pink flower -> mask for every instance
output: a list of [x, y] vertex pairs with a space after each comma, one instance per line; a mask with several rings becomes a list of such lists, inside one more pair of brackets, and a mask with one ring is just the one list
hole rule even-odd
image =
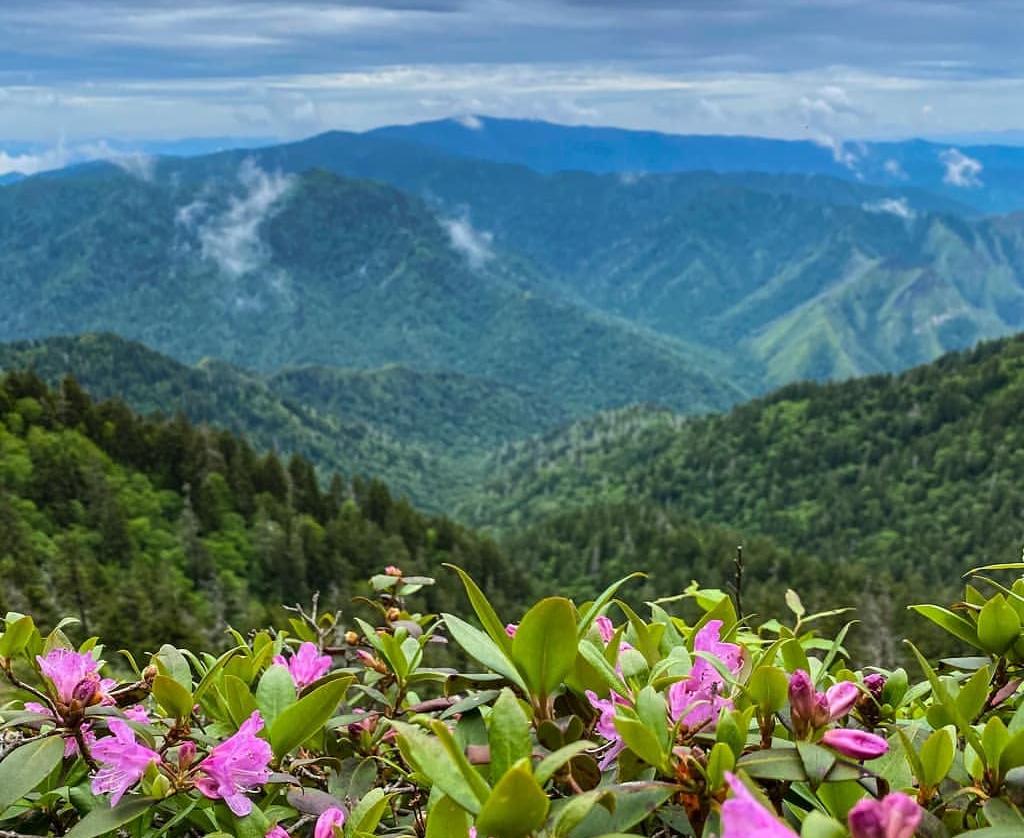
[[330, 670], [332, 663], [332, 658], [327, 655], [319, 655], [319, 651], [316, 645], [310, 642], [305, 642], [300, 646], [298, 651], [287, 660], [281, 655], [274, 656], [273, 662], [288, 669], [297, 688], [300, 689], [316, 681]]
[[270, 744], [255, 735], [265, 726], [258, 710], [254, 711], [233, 736], [216, 746], [199, 766], [199, 771], [206, 775], [196, 783], [201, 793], [212, 799], [223, 799], [234, 814], [242, 818], [251, 812], [252, 804], [245, 794], [266, 783], [269, 778], [268, 766], [272, 756]]
[[622, 739], [614, 724], [616, 705], [628, 706], [628, 702], [624, 698], [613, 692], [610, 699], [600, 699], [594, 691], [587, 690], [586, 696], [592, 707], [601, 713], [595, 727], [595, 731], [603, 738], [614, 744], [603, 757], [599, 765], [602, 771], [608, 768], [625, 748], [625, 744]]
[[505, 626], [505, 631], [508, 636], [514, 638], [518, 629], [518, 624], [510, 623]]
[[143, 705], [139, 704], [124, 709], [123, 711], [125, 716], [131, 720], [141, 724], [146, 724], [150, 722], [146, 708]]
[[722, 804], [722, 838], [750, 838], [755, 835], [759, 838], [796, 838], [797, 834], [760, 803], [734, 774], [727, 772], [725, 776], [732, 791], [732, 797]]
[[278, 825], [275, 825], [267, 832], [265, 838], [290, 838], [288, 832]]
[[[724, 696], [729, 689], [723, 677], [711, 663], [701, 657], [696, 659], [687, 678], [672, 685], [668, 693], [670, 716], [674, 722], [681, 719], [686, 726], [694, 728], [715, 724], [722, 709], [731, 707], [733, 702]], [[696, 634], [693, 651], [710, 653], [719, 659], [734, 675], [739, 673], [742, 666], [742, 651], [737, 644], [721, 642], [719, 637], [723, 621], [711, 620]]]
[[607, 616], [602, 615], [595, 618], [595, 625], [604, 643], [607, 644], [612, 640], [615, 630], [613, 623]]
[[922, 818], [922, 810], [910, 797], [900, 793], [890, 793], [880, 801], [870, 798], [863, 799], [849, 811], [848, 820], [852, 838], [912, 838]]
[[151, 763], [160, 761], [159, 754], [136, 742], [135, 734], [127, 723], [122, 720], [114, 718], [109, 720], [108, 725], [113, 736], [99, 739], [91, 746], [90, 750], [95, 760], [103, 765], [93, 779], [91, 787], [93, 794], [111, 793], [111, 806], [116, 806], [125, 792], [139, 781]]
[[384, 574], [388, 576], [399, 578], [403, 576], [401, 569], [396, 566], [392, 565], [388, 565], [385, 569]]
[[883, 755], [888, 751], [888, 744], [885, 739], [877, 735], [859, 730], [843, 728], [835, 728], [826, 732], [822, 738], [822, 743], [849, 757], [859, 760], [867, 760], [874, 759]]
[[326, 810], [318, 817], [314, 831], [314, 838], [334, 838], [335, 835], [340, 833], [335, 831], [344, 825], [346, 819], [346, 815], [344, 811], [337, 807], [331, 807]]
[[802, 670], [797, 670], [790, 676], [789, 697], [794, 733], [799, 737], [803, 738], [832, 721], [845, 717], [857, 702], [860, 696], [860, 689], [853, 682], [841, 682], [831, 687], [824, 693], [815, 690], [813, 683], [808, 673]]
[[[66, 759], [77, 754], [79, 750], [77, 739], [72, 734], [65, 734], [65, 746], [64, 755]], [[91, 723], [85, 721], [78, 727], [86, 744], [91, 750], [91, 745], [96, 741], [96, 737], [91, 728]], [[53, 713], [46, 707], [40, 704], [33, 702], [27, 702], [23, 705], [25, 710], [45, 716], [51, 719], [54, 719]]]
[[93, 655], [62, 648], [55, 648], [44, 657], [38, 655], [36, 659], [41, 672], [50, 682], [53, 688], [52, 693], [59, 703], [68, 705], [75, 699], [87, 706], [105, 698], [105, 694], [117, 683], [109, 679], [101, 679], [98, 673], [99, 666]]
[[878, 673], [872, 673], [864, 677], [864, 684], [873, 698], [879, 701], [886, 683], [886, 677]]
[[829, 688], [825, 693], [830, 715], [830, 721], [835, 721], [846, 716], [857, 702], [861, 695], [859, 688], [852, 681], [839, 683]]

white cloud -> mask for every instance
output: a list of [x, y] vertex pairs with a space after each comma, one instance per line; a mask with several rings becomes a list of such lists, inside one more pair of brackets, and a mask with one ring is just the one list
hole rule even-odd
[[890, 158], [886, 160], [883, 167], [886, 174], [904, 181], [909, 177], [898, 160]]
[[[268, 255], [266, 246], [260, 237], [260, 226], [280, 208], [280, 202], [292, 184], [292, 178], [279, 173], [267, 174], [250, 159], [246, 159], [240, 167], [238, 176], [244, 193], [232, 197], [227, 209], [223, 213], [203, 221], [197, 231], [203, 257], [216, 263], [222, 272], [233, 278], [252, 272], [266, 262]], [[197, 201], [179, 209], [177, 216], [179, 222], [191, 226], [206, 208], [205, 202]]]
[[906, 198], [901, 196], [900, 198], [886, 198], [873, 202], [863, 203], [862, 208], [866, 211], [876, 213], [882, 213], [891, 214], [910, 221], [916, 217], [916, 213], [910, 206]]
[[473, 269], [480, 269], [495, 256], [492, 249], [493, 235], [489, 232], [476, 230], [466, 217], [453, 219], [442, 219], [442, 223], [449, 235], [452, 247], [466, 258]]
[[466, 114], [461, 116], [455, 117], [456, 122], [469, 130], [478, 131], [483, 129], [483, 123], [477, 115], [470, 114]]
[[71, 158], [67, 149], [62, 144], [50, 149], [32, 153], [10, 154], [0, 150], [0, 175], [15, 173], [30, 175], [45, 171], [63, 168]]
[[956, 148], [949, 148], [939, 153], [939, 158], [945, 167], [944, 182], [957, 187], [969, 188], [982, 186], [982, 182], [979, 176], [983, 169], [981, 162], [966, 155]]

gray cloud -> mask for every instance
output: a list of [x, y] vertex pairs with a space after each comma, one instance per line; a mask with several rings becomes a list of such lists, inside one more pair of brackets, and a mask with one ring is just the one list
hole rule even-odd
[[955, 3], [940, 0], [701, 0], [536, 0], [298, 0], [185, 0], [168, 7], [139, 0], [57, 0], [47, 3], [7, 0], [0, 8], [0, 121], [7, 138], [55, 142], [61, 131], [69, 137], [239, 134], [257, 132], [288, 136], [334, 126], [354, 128], [461, 113], [484, 112], [685, 131], [713, 130], [818, 139], [847, 156], [843, 140], [851, 136], [893, 136], [1017, 128], [1009, 102], [1024, 96], [1024, 16], [1015, 0]]

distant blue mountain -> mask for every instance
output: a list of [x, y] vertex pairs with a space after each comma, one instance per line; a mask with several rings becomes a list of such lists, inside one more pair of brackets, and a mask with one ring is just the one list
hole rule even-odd
[[17, 172], [12, 172], [10, 173], [0, 175], [0, 186], [14, 183], [24, 178], [24, 175]]
[[849, 142], [835, 148], [809, 141], [714, 135], [677, 135], [615, 128], [559, 125], [540, 121], [499, 119], [483, 116], [452, 119], [376, 129], [370, 135], [414, 142], [456, 155], [527, 166], [542, 173], [575, 170], [602, 173], [623, 173], [692, 171], [739, 172], [753, 171], [780, 174], [821, 174], [886, 186], [922, 188], [993, 214], [1024, 209], [1024, 147], [1005, 145], [962, 146], [918, 140], [890, 142]]

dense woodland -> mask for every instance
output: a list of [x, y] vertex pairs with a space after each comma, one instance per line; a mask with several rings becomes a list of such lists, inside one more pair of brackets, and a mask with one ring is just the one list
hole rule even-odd
[[152, 420], [140, 418], [118, 400], [95, 404], [72, 379], [51, 390], [35, 374], [10, 373], [0, 379], [0, 570], [7, 582], [0, 594], [0, 609], [32, 613], [43, 624], [68, 613], [80, 618], [87, 632], [104, 633], [130, 649], [145, 649], [157, 642], [223, 644], [223, 630], [229, 622], [243, 628], [265, 621], [280, 604], [307, 603], [315, 590], [322, 592], [322, 608], [348, 608], [353, 595], [364, 592], [357, 582], [393, 563], [408, 574], [431, 572], [441, 583], [426, 593], [428, 609], [452, 608], [457, 594], [449, 574], [441, 572], [440, 563], [450, 561], [471, 569], [501, 603], [526, 595], [527, 580], [492, 543], [443, 518], [424, 518], [407, 501], [395, 499], [380, 481], [334, 477], [322, 486], [309, 460], [257, 453], [248, 443], [230, 433], [193, 425], [183, 418]]

